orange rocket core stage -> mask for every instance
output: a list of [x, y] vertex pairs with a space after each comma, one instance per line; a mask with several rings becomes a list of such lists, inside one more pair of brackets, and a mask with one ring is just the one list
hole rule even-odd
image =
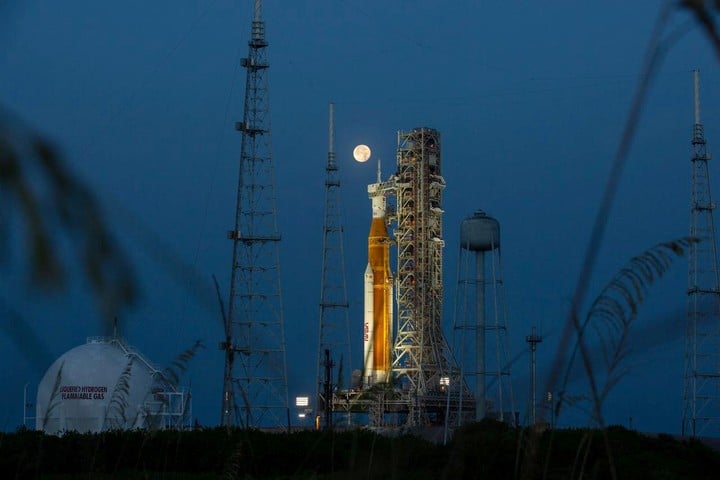
[[372, 367], [376, 381], [387, 381], [387, 376], [391, 366], [392, 300], [392, 277], [389, 257], [390, 243], [384, 217], [374, 217], [372, 221], [368, 239], [368, 262], [373, 274], [373, 288], [372, 349]]

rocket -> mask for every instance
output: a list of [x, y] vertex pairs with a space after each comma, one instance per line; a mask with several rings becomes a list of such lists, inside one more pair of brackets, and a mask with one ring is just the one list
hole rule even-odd
[[368, 262], [364, 276], [364, 323], [363, 327], [364, 359], [364, 382], [366, 386], [387, 381], [391, 367], [391, 349], [393, 310], [392, 300], [393, 296], [393, 279], [390, 267], [390, 239], [388, 235], [385, 217], [386, 205], [384, 194], [379, 190], [379, 184], [370, 184], [367, 189], [372, 202], [372, 219], [368, 239]]

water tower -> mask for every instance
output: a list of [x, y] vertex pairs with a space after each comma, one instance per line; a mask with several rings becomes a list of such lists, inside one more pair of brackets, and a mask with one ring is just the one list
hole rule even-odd
[[504, 293], [501, 266], [499, 222], [479, 209], [471, 216], [462, 221], [460, 233], [460, 249], [458, 271], [458, 286], [454, 322], [455, 350], [463, 375], [471, 384], [475, 383], [476, 421], [488, 417], [504, 421], [514, 422], [514, 409], [510, 379], [510, 370], [507, 358], [507, 332]]

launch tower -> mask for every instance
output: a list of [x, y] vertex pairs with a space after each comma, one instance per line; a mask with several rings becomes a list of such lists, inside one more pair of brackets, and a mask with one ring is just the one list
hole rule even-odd
[[699, 94], [699, 71], [694, 70], [694, 113], [692, 171], [692, 187], [690, 236], [701, 240], [690, 245], [688, 277], [688, 310], [686, 332], [686, 348], [684, 374], [684, 401], [682, 425], [682, 434], [692, 436], [718, 436], [720, 424], [720, 287], [713, 218], [714, 204], [711, 199], [708, 163], [711, 157], [706, 151], [706, 142], [700, 117]]
[[221, 425], [249, 428], [289, 426], [289, 414], [284, 330], [280, 281], [279, 248], [280, 237], [277, 225], [276, 202], [274, 190], [274, 170], [271, 152], [268, 94], [268, 60], [261, 0], [255, 0], [248, 57], [242, 59], [241, 64], [246, 70], [246, 83], [243, 120], [235, 124], [242, 137], [235, 226], [227, 235], [233, 242], [233, 254], [228, 313], [225, 322], [225, 339], [219, 346], [225, 353], [225, 364], [221, 419]]
[[[475, 408], [474, 399], [452, 355], [442, 330], [443, 283], [442, 278], [442, 256], [444, 244], [442, 229], [442, 192], [446, 184], [441, 174], [440, 133], [432, 128], [417, 128], [407, 132], [398, 132], [397, 171], [386, 181], [382, 181], [379, 167], [377, 183], [368, 185], [368, 193], [372, 203], [372, 219], [368, 242], [368, 263], [365, 273], [364, 357], [361, 389], [347, 390], [334, 395], [333, 402], [337, 410], [368, 413], [370, 427], [400, 426], [409, 427], [458, 423], [460, 418], [473, 418]], [[397, 252], [396, 270], [393, 276], [390, 265], [390, 247], [394, 244]], [[397, 310], [394, 316], [392, 306], [393, 283]], [[391, 236], [388, 232], [387, 225], [395, 225]]]
[[407, 132], [398, 132], [397, 169], [394, 180], [397, 222], [394, 234], [397, 247], [397, 269], [396, 278], [397, 300], [397, 333], [395, 339], [392, 369], [408, 407], [407, 425], [412, 426], [424, 425], [436, 421], [445, 409], [448, 388], [452, 389], [462, 381], [442, 331], [443, 277], [442, 255], [444, 244], [442, 229], [442, 192], [446, 184], [441, 174], [440, 132], [430, 128], [417, 128]]

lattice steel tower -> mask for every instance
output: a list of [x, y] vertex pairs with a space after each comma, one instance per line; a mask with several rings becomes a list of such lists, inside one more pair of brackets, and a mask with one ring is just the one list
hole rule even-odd
[[235, 228], [227, 233], [233, 244], [233, 257], [228, 314], [225, 325], [225, 341], [219, 345], [225, 352], [225, 366], [221, 421], [223, 426], [238, 426], [246, 428], [290, 426], [284, 332], [280, 278], [279, 249], [280, 238], [277, 223], [268, 97], [268, 60], [261, 0], [255, 0], [248, 57], [242, 59], [241, 64], [246, 70], [246, 83], [243, 121], [235, 124], [242, 137]]
[[317, 402], [316, 411], [318, 415], [325, 416], [325, 425], [329, 426], [332, 422], [328, 414], [332, 398], [329, 398], [326, 374], [327, 361], [325, 351], [330, 351], [338, 368], [338, 377], [335, 382], [342, 388], [348, 386], [340, 384], [346, 383], [347, 378], [340, 378], [345, 365], [350, 365], [351, 355], [347, 292], [345, 271], [339, 171], [335, 158], [334, 147], [334, 103], [329, 103], [329, 144], [326, 168], [325, 193], [325, 214], [323, 230], [322, 270], [321, 283], [319, 339], [317, 370]]
[[684, 401], [682, 425], [682, 434], [693, 436], [717, 435], [720, 417], [720, 289], [713, 217], [714, 206], [711, 196], [708, 161], [711, 157], [706, 151], [706, 142], [700, 118], [699, 95], [699, 71], [694, 70], [694, 113], [692, 171], [692, 190], [690, 235], [700, 240], [690, 246], [688, 277], [688, 306], [684, 384]]
[[459, 374], [442, 331], [443, 284], [442, 279], [442, 253], [444, 245], [442, 229], [442, 192], [446, 184], [441, 174], [440, 133], [431, 128], [416, 128], [409, 132], [398, 132], [397, 168], [395, 183], [397, 218], [395, 237], [397, 248], [397, 269], [396, 280], [397, 302], [397, 333], [395, 339], [392, 370], [403, 391], [408, 392], [407, 400], [409, 409], [407, 425], [425, 425], [438, 419], [433, 416], [441, 415], [445, 408], [447, 396], [443, 389], [459, 384]]

